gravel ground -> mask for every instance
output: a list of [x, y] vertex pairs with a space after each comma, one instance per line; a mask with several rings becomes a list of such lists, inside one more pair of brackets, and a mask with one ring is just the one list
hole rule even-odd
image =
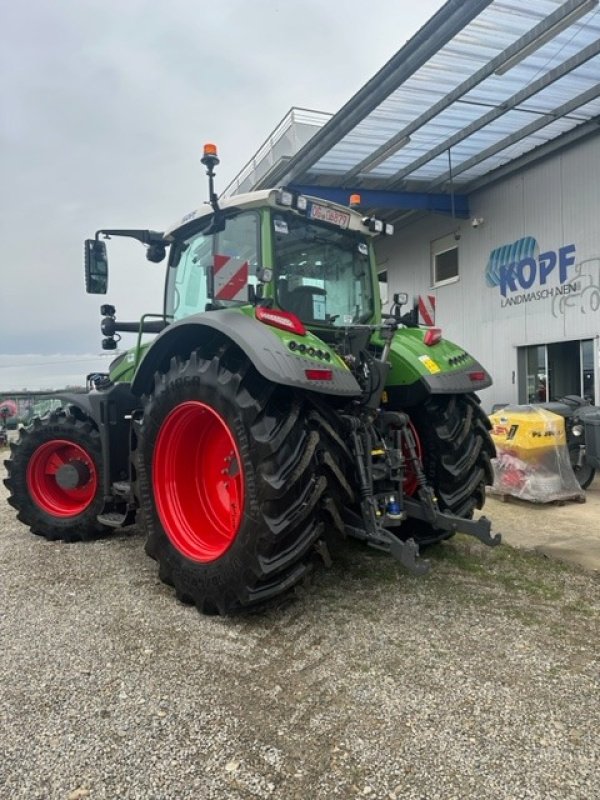
[[176, 601], [171, 591], [158, 581], [155, 565], [144, 554], [140, 532], [81, 545], [52, 544], [32, 536], [15, 519], [2, 487], [0, 501], [0, 798], [54, 800], [146, 799], [365, 798], [515, 800], [525, 798], [596, 800], [600, 795], [599, 625], [600, 583], [597, 575], [503, 546], [492, 551], [462, 537], [432, 549], [433, 574], [421, 579], [409, 578], [391, 559], [352, 543], [342, 545], [333, 569], [319, 573], [294, 601], [264, 614], [232, 619], [207, 618]]

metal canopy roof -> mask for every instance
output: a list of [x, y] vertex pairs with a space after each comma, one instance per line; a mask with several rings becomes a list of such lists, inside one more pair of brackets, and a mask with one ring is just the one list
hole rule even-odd
[[[598, 131], [600, 108], [600, 6], [596, 0], [449, 0], [404, 47], [291, 158], [272, 168], [256, 188], [284, 183], [301, 184], [306, 188], [333, 187], [394, 192], [459, 193], [463, 195], [494, 178], [494, 171], [530, 153], [536, 158], [557, 143]], [[396, 207], [408, 207], [400, 200]]]

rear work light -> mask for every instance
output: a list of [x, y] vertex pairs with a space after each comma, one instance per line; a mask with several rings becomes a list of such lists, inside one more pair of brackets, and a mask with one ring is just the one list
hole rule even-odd
[[305, 375], [308, 380], [321, 381], [333, 381], [333, 371], [330, 369], [305, 369]]
[[308, 199], [305, 195], [300, 195], [291, 189], [283, 187], [277, 190], [275, 200], [277, 204], [294, 209], [302, 213], [306, 213], [308, 206]]
[[294, 195], [291, 191], [284, 189], [280, 189], [277, 194], [277, 204], [285, 206], [292, 207], [294, 200]]
[[[361, 222], [372, 232], [377, 234], [394, 235], [394, 227], [391, 223], [386, 223], [382, 220], [374, 217], [364, 217]], [[352, 195], [350, 205], [352, 205], [352, 199], [355, 195]]]
[[486, 373], [483, 371], [474, 371], [476, 372], [472, 372], [468, 373], [470, 380], [474, 382], [479, 381], [483, 381], [486, 377]]
[[424, 336], [424, 344], [428, 346], [434, 345], [440, 342], [442, 338], [442, 330], [439, 328], [429, 328], [426, 332]]
[[275, 310], [260, 306], [257, 306], [255, 313], [256, 319], [265, 324], [302, 336], [306, 335], [306, 329], [298, 317], [294, 314], [290, 312]]

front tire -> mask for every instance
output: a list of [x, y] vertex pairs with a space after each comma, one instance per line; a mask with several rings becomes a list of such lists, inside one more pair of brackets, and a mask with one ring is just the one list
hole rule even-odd
[[589, 463], [584, 456], [580, 465], [580, 444], [569, 445], [569, 456], [572, 468], [576, 478], [582, 490], [586, 490], [590, 485], [594, 479], [595, 475], [595, 469]]
[[80, 541], [96, 537], [105, 530], [96, 519], [102, 510], [104, 502], [101, 481], [102, 454], [99, 432], [89, 421], [76, 418], [62, 411], [56, 411], [42, 419], [36, 418], [28, 428], [21, 430], [19, 440], [10, 444], [11, 456], [4, 462], [9, 475], [4, 482], [10, 493], [8, 501], [18, 512], [18, 519], [29, 527], [33, 533], [49, 540]]
[[321, 509], [325, 501], [327, 480], [322, 467], [323, 444], [316, 419], [302, 394], [265, 381], [239, 351], [228, 350], [208, 360], [193, 352], [188, 361], [173, 359], [168, 374], [156, 376], [154, 393], [148, 400], [138, 432], [136, 466], [141, 514], [147, 531], [146, 552], [158, 562], [160, 579], [175, 588], [178, 599], [194, 603], [201, 612], [227, 614], [264, 603], [288, 591], [306, 576], [312, 566], [315, 545], [322, 535]]

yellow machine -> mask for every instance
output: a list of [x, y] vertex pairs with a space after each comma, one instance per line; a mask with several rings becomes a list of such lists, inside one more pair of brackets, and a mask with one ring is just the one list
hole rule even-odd
[[512, 455], [529, 464], [538, 463], [554, 453], [555, 449], [566, 445], [564, 418], [542, 408], [531, 406], [508, 406], [490, 416], [492, 430], [491, 434], [498, 451]]

